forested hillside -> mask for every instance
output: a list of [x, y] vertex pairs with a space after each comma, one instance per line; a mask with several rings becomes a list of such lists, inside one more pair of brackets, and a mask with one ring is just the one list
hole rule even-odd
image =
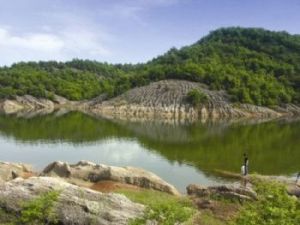
[[128, 64], [124, 65], [118, 64], [114, 65], [85, 60], [74, 60], [66, 63], [56, 62], [40, 62], [18, 63], [8, 67], [0, 68], [0, 98], [9, 98], [18, 95], [30, 94], [34, 96], [52, 98], [54, 94], [60, 95], [72, 100], [90, 99], [104, 93], [110, 96], [116, 96], [133, 87], [145, 85], [151, 82], [166, 79], [183, 79], [205, 83], [212, 89], [225, 89], [231, 95], [232, 101], [262, 105], [277, 105], [283, 103], [300, 103], [300, 35], [291, 35], [285, 32], [275, 32], [254, 28], [235, 28], [222, 28], [212, 32], [194, 44], [180, 49], [173, 48], [163, 55], [143, 64], [132, 65]]

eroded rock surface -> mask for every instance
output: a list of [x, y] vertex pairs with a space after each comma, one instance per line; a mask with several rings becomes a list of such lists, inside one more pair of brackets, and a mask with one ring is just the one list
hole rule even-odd
[[88, 181], [95, 183], [100, 181], [109, 180], [138, 186], [143, 188], [152, 189], [164, 192], [175, 195], [180, 195], [180, 194], [175, 187], [169, 184], [153, 173], [144, 170], [139, 168], [129, 167], [120, 167], [110, 166], [99, 164], [95, 164], [91, 162], [85, 161], [81, 161], [76, 164], [72, 165], [67, 163], [58, 161], [50, 164], [43, 170], [42, 175], [46, 176], [63, 177], [61, 178], [78, 179]]
[[228, 199], [249, 200], [254, 200], [258, 197], [257, 196], [256, 192], [248, 185], [244, 187], [239, 184], [224, 185], [216, 186], [207, 186], [209, 187], [198, 185], [192, 184], [188, 186], [187, 187], [187, 191], [188, 195], [190, 195], [202, 198], [203, 197], [220, 197]]
[[31, 166], [19, 163], [4, 162], [0, 162], [0, 183], [1, 183], [14, 179], [18, 177], [28, 177], [32, 175], [33, 174]]
[[[287, 105], [271, 109], [270, 108], [248, 104], [235, 104], [231, 102], [228, 94], [224, 91], [211, 90], [205, 85], [200, 83], [182, 80], [161, 80], [163, 81], [153, 82], [146, 86], [134, 88], [115, 98], [96, 102], [90, 105], [90, 110], [95, 114], [101, 115], [108, 118], [130, 119], [133, 118], [149, 119], [147, 118], [164, 119], [186, 120], [190, 121], [211, 119], [214, 120], [220, 119], [247, 118], [266, 118], [268, 117], [275, 118], [286, 115], [291, 115], [300, 114], [300, 108], [295, 105]], [[188, 103], [187, 98], [188, 92], [194, 89], [201, 91], [208, 97], [208, 101], [202, 104], [198, 107], [194, 107]]]
[[69, 225], [88, 225], [92, 224], [97, 225], [122, 225], [128, 224], [129, 220], [142, 216], [145, 208], [143, 205], [132, 202], [124, 196], [119, 194], [110, 194], [97, 192], [92, 190], [76, 186], [68, 183], [59, 178], [47, 177], [32, 177], [27, 179], [18, 178], [0, 185], [0, 207], [12, 213], [19, 213], [21, 209], [20, 203], [26, 201], [33, 199], [44, 193], [51, 191], [57, 191], [59, 194], [57, 201], [54, 205], [54, 211], [57, 216], [58, 224]]
[[23, 111], [44, 110], [45, 112], [50, 113], [54, 110], [54, 103], [50, 100], [41, 98], [37, 98], [29, 95], [24, 95], [26, 96], [17, 96], [13, 99], [2, 100], [0, 104], [0, 110], [4, 112], [4, 113], [11, 114], [16, 113], [22, 111]]

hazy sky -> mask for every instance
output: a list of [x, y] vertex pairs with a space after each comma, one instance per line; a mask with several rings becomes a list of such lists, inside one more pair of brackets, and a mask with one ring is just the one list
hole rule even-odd
[[75, 58], [92, 59], [114, 63], [137, 62], [144, 62], [166, 51], [171, 47], [179, 47], [193, 43], [212, 30], [222, 27], [230, 26], [261, 27], [273, 30], [285, 30], [291, 33], [300, 33], [300, 0], [0, 0], [0, 65], [8, 65], [14, 62], [34, 60], [58, 60], [63, 61]]

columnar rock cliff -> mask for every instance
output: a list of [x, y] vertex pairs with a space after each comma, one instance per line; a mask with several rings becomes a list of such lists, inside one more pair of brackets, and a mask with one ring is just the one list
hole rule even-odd
[[[265, 107], [258, 106], [247, 104], [236, 104], [231, 102], [228, 94], [224, 91], [217, 91], [209, 90], [205, 85], [195, 82], [180, 80], [163, 80], [146, 86], [133, 89], [115, 98], [93, 104], [90, 108], [92, 112], [108, 117], [127, 118], [155, 118], [183, 120], [216, 119], [250, 117], [279, 117], [285, 115], [299, 114], [300, 108], [293, 105], [287, 105], [283, 107], [279, 107], [272, 109]], [[187, 100], [187, 96], [190, 91], [195, 89], [198, 90], [205, 94], [208, 98], [207, 103], [204, 103], [197, 107], [192, 106]]]

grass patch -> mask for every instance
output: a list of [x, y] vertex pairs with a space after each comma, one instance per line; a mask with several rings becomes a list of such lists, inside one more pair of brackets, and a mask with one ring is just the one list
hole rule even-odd
[[197, 216], [194, 221], [194, 224], [203, 225], [227, 225], [228, 223], [223, 220], [219, 220], [221, 219], [215, 217], [215, 216], [212, 212], [208, 211], [204, 211], [198, 215]]
[[192, 203], [188, 198], [182, 197], [178, 197], [170, 195], [165, 193], [149, 190], [138, 191], [134, 190], [119, 190], [118, 193], [121, 193], [128, 197], [131, 200], [138, 203], [144, 204], [147, 208], [143, 218], [140, 218], [130, 222], [131, 225], [138, 225], [145, 224], [147, 220], [153, 220], [157, 221], [161, 225], [173, 225], [177, 223], [181, 223], [189, 220], [193, 215], [196, 211]]

